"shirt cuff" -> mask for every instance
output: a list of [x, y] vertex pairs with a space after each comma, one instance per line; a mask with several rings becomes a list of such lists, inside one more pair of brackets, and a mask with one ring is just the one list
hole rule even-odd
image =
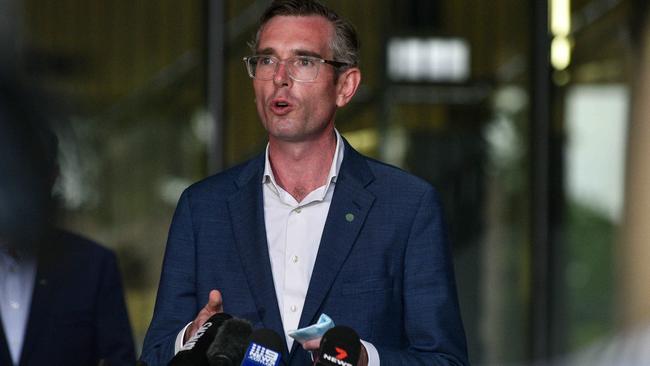
[[176, 355], [184, 345], [183, 339], [184, 339], [185, 332], [188, 327], [192, 322], [189, 322], [178, 334], [176, 338], [174, 349], [174, 355]]
[[361, 340], [361, 342], [365, 348], [368, 355], [368, 366], [380, 366], [380, 360], [378, 352], [374, 345], [368, 342]]

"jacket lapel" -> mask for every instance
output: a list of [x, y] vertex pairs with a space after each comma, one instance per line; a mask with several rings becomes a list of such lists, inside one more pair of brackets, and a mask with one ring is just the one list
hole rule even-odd
[[232, 222], [236, 244], [243, 268], [257, 308], [259, 316], [265, 327], [272, 329], [280, 334], [284, 334], [283, 328], [275, 291], [268, 250], [265, 226], [262, 189], [262, 178], [264, 162], [264, 155], [261, 155], [245, 168], [236, 182], [239, 189], [233, 196], [228, 199], [228, 206]]
[[32, 298], [22, 350], [21, 349], [20, 365], [24, 365], [28, 364], [29, 356], [33, 354], [33, 350], [38, 343], [39, 337], [49, 333], [47, 329], [50, 320], [50, 311], [55, 295], [54, 291], [56, 286], [52, 283], [55, 279], [53, 275], [53, 266], [52, 259], [53, 255], [48, 251], [48, 254], [44, 254], [39, 256]]
[[374, 195], [365, 188], [374, 178], [364, 158], [358, 153], [345, 141], [346, 148], [343, 162], [337, 178], [334, 194], [325, 225], [300, 321], [300, 327], [305, 327], [315, 322], [320, 308], [355, 242], [370, 209], [375, 199]]
[[6, 337], [4, 333], [4, 325], [2, 324], [2, 320], [0, 317], [0, 365], [12, 365], [12, 361], [7, 342]]

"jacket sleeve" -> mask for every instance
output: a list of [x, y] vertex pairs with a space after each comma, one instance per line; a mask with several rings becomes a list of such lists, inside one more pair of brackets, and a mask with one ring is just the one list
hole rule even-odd
[[196, 256], [195, 243], [190, 204], [189, 193], [187, 189], [181, 196], [174, 215], [168, 237], [153, 317], [144, 341], [141, 359], [150, 366], [157, 365], [166, 365], [174, 355], [174, 345], [176, 337], [186, 324], [193, 320], [198, 310], [198, 302], [196, 296]]
[[433, 188], [428, 187], [422, 197], [410, 231], [405, 254], [403, 284], [403, 312], [404, 330], [408, 343], [403, 349], [392, 349], [377, 347], [382, 365], [428, 365], [468, 365], [465, 335], [460, 314], [456, 291], [453, 265], [439, 198]]

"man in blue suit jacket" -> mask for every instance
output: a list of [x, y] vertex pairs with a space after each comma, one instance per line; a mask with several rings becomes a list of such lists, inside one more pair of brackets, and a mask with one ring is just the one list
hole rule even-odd
[[[37, 260], [33, 292], [19, 358], [18, 366], [92, 366], [103, 365], [126, 366], [135, 364], [134, 345], [115, 255], [109, 250], [89, 240], [69, 232], [55, 230], [47, 239], [47, 243], [42, 245]], [[13, 365], [4, 329], [0, 325], [0, 365]]]
[[[357, 90], [361, 76], [358, 66], [358, 43], [353, 28], [332, 11], [314, 0], [275, 0], [262, 17], [253, 48], [256, 55], [244, 59], [255, 90], [258, 114], [270, 137], [266, 153], [190, 187], [182, 194], [171, 226], [153, 319], [145, 340], [142, 359], [151, 365], [164, 365], [210, 315], [222, 311], [251, 321], [255, 327], [268, 327], [283, 335], [289, 330], [314, 324], [322, 312], [331, 316], [336, 324], [352, 326], [364, 341], [359, 365], [467, 365], [465, 338], [457, 302], [451, 258], [437, 195], [429, 184], [398, 169], [359, 155], [334, 129], [334, 112], [348, 103]], [[288, 338], [285, 355], [288, 365], [308, 365], [312, 363], [308, 352]]]

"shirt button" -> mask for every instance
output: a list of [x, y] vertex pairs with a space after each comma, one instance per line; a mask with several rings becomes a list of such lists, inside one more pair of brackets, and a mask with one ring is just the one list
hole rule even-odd
[[20, 304], [18, 302], [14, 301], [10, 301], [10, 307], [15, 310], [19, 309], [20, 308]]
[[294, 255], [291, 259], [293, 263], [297, 263], [299, 259], [298, 256]]
[[295, 305], [292, 305], [290, 308], [291, 312], [296, 312], [297, 308]]
[[301, 208], [296, 208], [295, 211], [296, 213], [300, 214], [301, 212]]

